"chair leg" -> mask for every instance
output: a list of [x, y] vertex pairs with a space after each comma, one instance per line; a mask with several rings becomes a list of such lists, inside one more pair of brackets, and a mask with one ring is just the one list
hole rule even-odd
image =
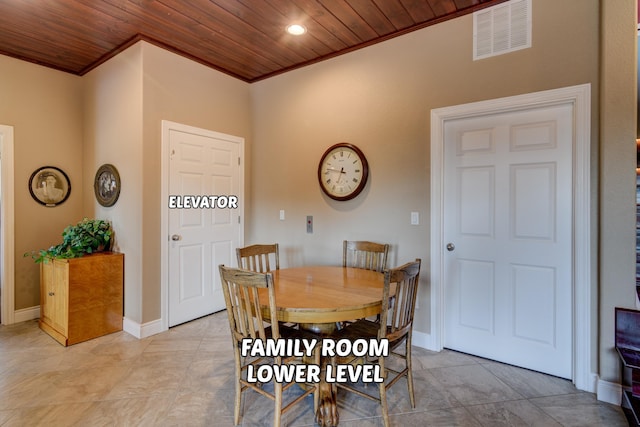
[[281, 423], [282, 409], [282, 384], [274, 381], [275, 408], [274, 409], [274, 422], [273, 427], [280, 427]]
[[389, 427], [390, 423], [389, 422], [388, 410], [386, 394], [386, 387], [384, 383], [384, 382], [379, 384], [380, 401], [381, 405], [383, 421], [385, 427]]
[[[390, 424], [389, 421], [388, 409], [386, 393], [386, 381], [382, 381], [384, 382], [379, 383], [379, 391], [380, 403], [382, 412], [383, 422], [385, 427], [389, 427]], [[385, 361], [383, 356], [378, 359], [378, 365], [380, 366], [380, 370], [383, 374], [383, 378], [386, 380], [387, 377], [385, 369]]]
[[234, 409], [234, 425], [238, 425], [240, 420], [241, 397], [241, 386], [238, 380], [235, 387], [236, 391]]
[[410, 399], [411, 407], [415, 409], [416, 405], [415, 404], [415, 400], [413, 379], [412, 370], [411, 347], [411, 334], [409, 334], [406, 339], [406, 366], [408, 370], [407, 377], [408, 390]]
[[239, 356], [237, 353], [235, 358], [236, 370], [235, 394], [234, 413], [234, 425], [238, 425], [240, 421], [240, 414], [242, 394], [242, 386], [240, 381], [242, 376], [242, 373], [240, 369], [240, 363]]

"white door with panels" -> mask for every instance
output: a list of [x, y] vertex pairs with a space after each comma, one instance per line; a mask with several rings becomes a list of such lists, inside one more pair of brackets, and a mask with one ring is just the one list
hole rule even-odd
[[573, 254], [573, 155], [574, 133], [573, 109], [571, 103], [448, 120], [444, 127], [443, 235], [446, 248], [443, 256], [444, 322], [444, 347], [566, 378], [572, 378]]
[[225, 304], [218, 273], [218, 264], [233, 265], [235, 250], [240, 244], [241, 237], [240, 210], [214, 204], [208, 208], [199, 203], [197, 208], [184, 207], [186, 199], [190, 198], [190, 204], [201, 197], [218, 196], [239, 196], [241, 189], [241, 175], [240, 160], [242, 139], [210, 131], [188, 128], [188, 130], [169, 129], [169, 197], [179, 197], [182, 202], [174, 203], [182, 208], [169, 208], [168, 223], [169, 232], [168, 299], [168, 326], [174, 326], [207, 315], [225, 308]]

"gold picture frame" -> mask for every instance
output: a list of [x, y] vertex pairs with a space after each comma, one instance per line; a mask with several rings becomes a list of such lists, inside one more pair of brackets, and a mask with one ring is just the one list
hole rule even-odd
[[116, 168], [111, 164], [104, 164], [99, 167], [96, 173], [94, 183], [94, 193], [99, 204], [105, 207], [113, 206], [118, 200], [121, 188], [121, 182], [119, 174]]

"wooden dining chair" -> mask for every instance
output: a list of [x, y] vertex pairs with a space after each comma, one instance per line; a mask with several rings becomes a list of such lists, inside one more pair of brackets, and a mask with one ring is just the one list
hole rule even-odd
[[[272, 273], [259, 273], [242, 269], [230, 268], [220, 264], [219, 269], [231, 332], [232, 344], [234, 354], [236, 379], [235, 388], [234, 425], [239, 425], [242, 393], [247, 390], [253, 390], [273, 400], [275, 405], [273, 425], [277, 427], [281, 425], [281, 418], [283, 414], [310, 394], [314, 393], [314, 413], [318, 410], [319, 388], [318, 383], [306, 383], [305, 391], [285, 405], [283, 401], [283, 392], [297, 383], [293, 382], [285, 383], [273, 381], [273, 392], [266, 391], [261, 382], [249, 382], [244, 374], [250, 365], [256, 367], [267, 364], [278, 365], [303, 362], [300, 358], [286, 357], [241, 357], [241, 344], [244, 339], [259, 340], [267, 347], [266, 341], [270, 339], [276, 340], [280, 338], [294, 339], [299, 338], [313, 339], [317, 337], [311, 333], [281, 326], [276, 321], [268, 325], [263, 317], [263, 310], [258, 295], [258, 289], [266, 288], [268, 296], [268, 311], [270, 319], [275, 319], [277, 315]], [[320, 365], [320, 354], [319, 347], [314, 350], [313, 360], [304, 362]]]
[[[335, 340], [346, 339], [353, 341], [360, 339], [366, 339], [389, 340], [389, 357], [394, 357], [404, 360], [404, 368], [399, 370], [393, 369], [386, 366], [385, 357], [369, 358], [365, 363], [377, 363], [385, 380], [379, 384], [377, 396], [359, 389], [348, 383], [336, 383], [337, 387], [381, 403], [384, 426], [389, 427], [389, 422], [386, 393], [388, 389], [402, 377], [406, 377], [411, 406], [415, 409], [415, 400], [413, 384], [411, 353], [413, 322], [418, 288], [421, 263], [420, 258], [413, 261], [399, 267], [385, 271], [380, 322], [362, 319], [348, 325], [343, 329], [335, 332], [332, 336]], [[392, 284], [395, 284], [395, 292], [390, 299]], [[404, 351], [398, 351], [403, 347]]]
[[[389, 244], [385, 244], [367, 241], [353, 241], [343, 240], [343, 267], [352, 267], [370, 270], [380, 272], [384, 271], [387, 267]], [[336, 327], [340, 329], [356, 320], [350, 320], [348, 321], [337, 322]], [[377, 316], [376, 320], [379, 320], [379, 316]]]
[[[273, 244], [256, 244], [236, 249], [237, 261], [239, 268], [257, 272], [265, 273], [275, 270], [279, 270], [279, 246], [277, 242]], [[292, 323], [281, 323], [279, 324], [291, 327], [297, 327], [297, 325]]]
[[343, 243], [343, 267], [352, 267], [359, 268], [381, 272], [387, 268], [387, 261], [389, 248], [389, 244], [385, 244], [366, 241], [349, 241], [345, 240]]
[[263, 273], [279, 269], [279, 249], [278, 242], [274, 244], [256, 244], [236, 249], [238, 267], [244, 269]]

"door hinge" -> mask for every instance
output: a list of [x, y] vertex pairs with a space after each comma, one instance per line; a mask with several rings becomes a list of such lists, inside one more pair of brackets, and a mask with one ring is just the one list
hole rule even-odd
[[241, 218], [242, 217], [238, 216], [238, 224], [241, 224]]
[[242, 158], [238, 157], [238, 164], [240, 167], [241, 163], [241, 159]]

